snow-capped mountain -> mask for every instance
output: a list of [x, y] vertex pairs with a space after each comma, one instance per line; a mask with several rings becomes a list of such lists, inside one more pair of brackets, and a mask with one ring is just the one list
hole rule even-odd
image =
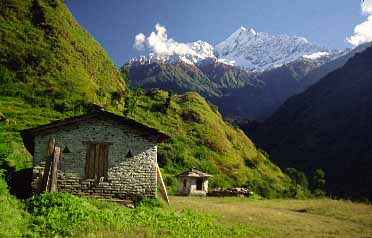
[[203, 41], [198, 41], [194, 42], [185, 44], [186, 46], [182, 54], [178, 53], [179, 54], [162, 54], [150, 53], [144, 57], [144, 55], [130, 59], [127, 64], [132, 65], [138, 65], [149, 64], [155, 62], [173, 64], [180, 62], [183, 62], [189, 64], [196, 64], [206, 59], [210, 59], [217, 60], [215, 53], [214, 47], [208, 43]]
[[283, 35], [274, 36], [268, 33], [260, 33], [250, 28], [241, 27], [223, 42], [217, 44], [215, 48], [219, 58], [223, 59], [231, 64], [245, 69], [249, 71], [259, 72], [269, 70], [295, 61], [303, 57], [304, 59], [313, 60], [328, 58], [332, 58], [335, 52], [331, 52], [326, 49], [308, 41], [302, 37]]
[[160, 51], [153, 47], [153, 52], [146, 56], [140, 56], [129, 61], [122, 69], [127, 74], [131, 87], [158, 88], [165, 90], [171, 90], [178, 93], [195, 91], [206, 97], [213, 103], [218, 106], [223, 115], [235, 115], [256, 120], [263, 120], [273, 113], [286, 99], [295, 94], [303, 91], [315, 83], [326, 74], [342, 66], [350, 56], [350, 50], [329, 50], [312, 43], [301, 37], [281, 35], [276, 36], [265, 33], [258, 33], [252, 29], [241, 28], [235, 32], [227, 39], [215, 47], [206, 42], [200, 41], [187, 44], [177, 42], [172, 39], [166, 40]]
[[138, 65], [149, 64], [155, 62], [166, 64], [174, 64], [179, 62], [183, 62], [189, 64], [196, 64], [213, 61], [236, 66], [251, 72], [263, 72], [298, 60], [317, 61], [321, 64], [338, 57], [344, 54], [344, 51], [330, 51], [325, 48], [310, 42], [302, 37], [283, 35], [274, 36], [268, 33], [261, 33], [249, 28], [241, 27], [224, 41], [218, 44], [214, 47], [210, 44], [204, 41], [200, 41], [184, 44], [184, 48], [181, 53], [174, 53], [170, 54], [166, 53], [159, 54], [153, 53], [133, 58], [128, 61], [127, 65]]

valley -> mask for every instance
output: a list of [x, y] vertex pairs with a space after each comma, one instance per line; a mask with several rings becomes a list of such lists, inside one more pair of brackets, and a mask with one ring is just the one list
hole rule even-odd
[[[355, 31], [355, 36], [346, 39], [354, 47], [337, 49], [315, 43], [290, 31], [286, 34], [259, 32], [249, 27], [240, 27], [221, 41], [222, 27], [215, 32], [204, 29], [214, 45], [198, 38], [195, 24], [187, 31], [185, 18], [174, 22], [169, 28], [183, 36], [189, 43], [178, 42], [169, 36], [165, 27], [150, 17], [151, 13], [169, 16], [173, 11], [158, 13], [174, 2], [145, 4], [117, 1], [105, 3], [94, 1], [44, 0], [1, 0], [0, 5], [0, 238], [49, 237], [206, 237], [372, 237], [372, 93], [372, 39], [361, 37], [360, 24]], [[245, 192], [246, 197], [211, 197], [212, 193], [224, 189]], [[199, 16], [187, 19], [193, 21], [205, 16], [198, 11], [205, 1], [189, 5], [195, 10], [185, 12]], [[363, 14], [372, 15], [372, 0], [366, 0], [361, 3]], [[190, 185], [181, 175], [186, 171], [199, 171], [199, 175], [191, 174]], [[119, 64], [113, 64], [113, 59], [124, 52], [128, 52]], [[156, 25], [152, 33], [137, 33], [150, 31], [149, 22]], [[188, 186], [196, 190], [194, 194], [187, 192]], [[131, 42], [122, 42], [131, 34]], [[136, 11], [147, 11], [148, 17]], [[119, 45], [115, 36], [121, 34]], [[213, 15], [208, 6], [207, 16]], [[217, 17], [227, 20], [223, 13]], [[185, 196], [179, 196], [181, 188]]]

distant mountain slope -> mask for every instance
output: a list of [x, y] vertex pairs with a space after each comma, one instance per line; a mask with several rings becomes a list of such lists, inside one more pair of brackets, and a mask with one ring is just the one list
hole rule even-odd
[[361, 52], [368, 48], [368, 47], [372, 45], [372, 43], [365, 43], [353, 49], [348, 52], [346, 52], [339, 57], [335, 58], [335, 59], [325, 63], [320, 66], [312, 71], [301, 80], [302, 81], [301, 86], [299, 90], [299, 92], [301, 92], [305, 90], [310, 86], [317, 82], [320, 79], [324, 77], [328, 74], [340, 68], [351, 58], [356, 54]]
[[140, 87], [148, 89], [153, 88], [159, 88], [165, 90], [171, 90], [178, 93], [183, 93], [191, 91], [195, 91], [201, 94], [218, 106], [221, 112], [225, 117], [236, 116], [243, 117], [255, 120], [263, 120], [269, 116], [289, 97], [303, 90], [305, 83], [307, 88], [310, 84], [305, 81], [310, 80], [315, 83], [318, 79], [316, 74], [311, 78], [307, 79], [306, 77], [323, 64], [330, 62], [331, 58], [327, 57], [321, 57], [314, 60], [303, 57], [295, 61], [273, 69], [259, 73], [255, 72], [248, 72], [245, 70], [234, 66], [225, 64], [211, 58], [201, 61], [197, 64], [189, 64], [181, 62], [172, 64], [157, 63], [132, 65], [127, 64], [121, 69], [128, 76], [130, 87]]
[[345, 197], [372, 198], [372, 93], [372, 46], [356, 55], [341, 68], [331, 73], [304, 92], [296, 96], [291, 97], [280, 109], [261, 126], [257, 136], [260, 145], [270, 152], [272, 160], [279, 164], [282, 168], [295, 167], [310, 174], [317, 168], [323, 168], [326, 172], [328, 184], [328, 190], [331, 194]]
[[182, 93], [192, 91], [200, 93], [206, 96], [221, 96], [222, 94], [217, 84], [211, 81], [197, 66], [181, 62], [174, 64], [164, 64], [159, 62], [155, 62], [150, 64], [140, 64], [128, 66], [124, 66], [121, 70], [128, 77], [130, 86], [133, 87], [140, 87], [148, 89], [153, 88], [157, 88], [165, 90], [172, 90], [173, 92]]
[[278, 108], [286, 99], [295, 94], [302, 88], [303, 78], [322, 64], [317, 61], [300, 59], [296, 61], [255, 75], [255, 79], [258, 84], [252, 85], [247, 85], [243, 87], [225, 89], [223, 97], [210, 97], [209, 99], [214, 103], [219, 106], [221, 113], [228, 117], [235, 116], [261, 121], [265, 119], [275, 112]]
[[[241, 117], [253, 120], [263, 120], [270, 116], [287, 98], [304, 90], [326, 74], [343, 65], [343, 60], [338, 60], [339, 56], [345, 59], [352, 57], [352, 53], [348, 54], [349, 50], [328, 50], [308, 41], [301, 37], [282, 35], [276, 36], [266, 33], [258, 33], [251, 29], [241, 27], [229, 37], [214, 48], [206, 42], [200, 41], [184, 44], [185, 49], [182, 54], [173, 53], [173, 55], [151, 53], [146, 56], [141, 56], [131, 59], [122, 67], [122, 71], [128, 76], [130, 87], [157, 88], [183, 93], [191, 91], [196, 91], [218, 106], [225, 117]], [[320, 67], [326, 63], [328, 66], [316, 71]]]
[[156, 61], [150, 64], [145, 64], [125, 65], [121, 70], [128, 78], [131, 87], [140, 87], [148, 89], [155, 88], [166, 90], [171, 90], [178, 93], [183, 93], [193, 91], [197, 92], [208, 98], [213, 97], [220, 97], [224, 95], [224, 90], [231, 88], [239, 88], [248, 85], [256, 86], [261, 83], [254, 78], [256, 74], [246, 72], [246, 71], [233, 66], [224, 64], [212, 59], [206, 59], [195, 65], [182, 62], [171, 64], [156, 62]]
[[1, 0], [0, 6], [0, 95], [15, 96], [21, 96], [31, 102], [43, 105], [52, 105], [61, 110], [74, 106], [76, 102], [90, 101], [105, 105], [110, 105], [112, 101], [119, 101], [125, 90], [125, 83], [121, 75], [107, 54], [93, 38], [77, 23], [61, 0]]

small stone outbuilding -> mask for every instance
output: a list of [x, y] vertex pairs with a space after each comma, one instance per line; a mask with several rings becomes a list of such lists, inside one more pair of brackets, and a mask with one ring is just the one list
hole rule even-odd
[[21, 133], [25, 146], [33, 157], [33, 171], [32, 186], [33, 192], [40, 192], [40, 186], [44, 179], [44, 174], [48, 165], [47, 161], [48, 155], [48, 145], [52, 139], [60, 151], [58, 165], [56, 169], [56, 191], [67, 192], [78, 195], [92, 196], [107, 199], [137, 200], [144, 197], [156, 197], [158, 169], [157, 160], [157, 144], [169, 139], [164, 133], [133, 120], [102, 110], [97, 109], [88, 114], [70, 118], [22, 131]]
[[187, 195], [202, 196], [206, 196], [208, 192], [208, 178], [213, 176], [195, 169], [191, 169], [193, 170], [187, 171], [179, 175], [179, 190], [178, 194], [180, 195], [184, 195], [189, 196]]

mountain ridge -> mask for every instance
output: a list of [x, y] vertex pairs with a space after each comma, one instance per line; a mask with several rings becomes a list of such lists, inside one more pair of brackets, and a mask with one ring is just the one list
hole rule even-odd
[[257, 32], [252, 28], [241, 27], [233, 33], [225, 40], [214, 46], [204, 41], [198, 41], [185, 44], [185, 49], [180, 53], [174, 53], [170, 54], [167, 52], [157, 53], [151, 52], [147, 55], [143, 55], [129, 59], [125, 64], [129, 65], [150, 64], [155, 62], [173, 64], [180, 62], [184, 62], [190, 64], [197, 64], [201, 61], [206, 60], [211, 60], [217, 62], [235, 66], [250, 72], [261, 72], [273, 69], [295, 61], [301, 58], [311, 60], [315, 60], [327, 58], [331, 60], [340, 56], [346, 52], [338, 50], [328, 50], [313, 43], [302, 37], [285, 35], [274, 35], [262, 32]]

